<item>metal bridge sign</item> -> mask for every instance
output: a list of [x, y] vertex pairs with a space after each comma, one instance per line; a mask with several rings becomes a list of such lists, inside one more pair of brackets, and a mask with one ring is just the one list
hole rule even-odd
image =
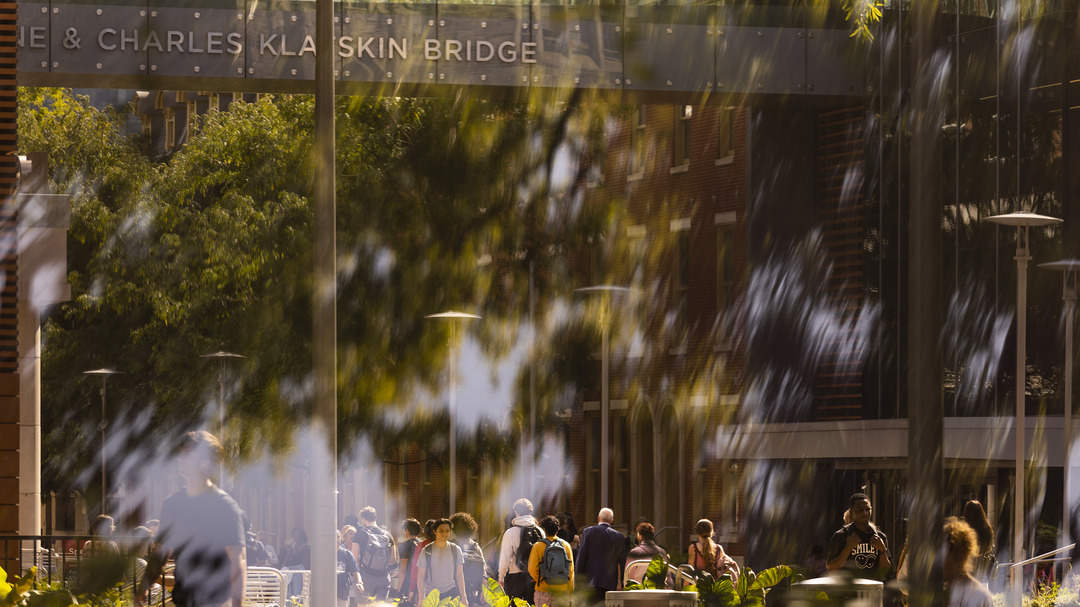
[[[788, 26], [727, 25], [734, 20], [730, 8], [709, 6], [533, 5], [491, 5], [432, 3], [338, 2], [335, 19], [337, 89], [343, 93], [414, 94], [436, 86], [587, 88], [637, 92], [773, 94], [854, 96], [864, 92], [858, 55], [864, 50], [842, 30]], [[303, 92], [313, 90], [315, 56], [314, 3], [285, 0], [176, 1], [165, 4], [118, 0], [108, 4], [77, 2], [19, 2], [18, 37], [19, 84], [116, 88], [158, 88], [230, 91]]]

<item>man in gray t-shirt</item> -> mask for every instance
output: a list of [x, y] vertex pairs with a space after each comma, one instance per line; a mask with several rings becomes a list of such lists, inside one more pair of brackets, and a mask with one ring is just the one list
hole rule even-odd
[[443, 518], [434, 522], [435, 541], [424, 548], [417, 562], [417, 580], [420, 602], [433, 590], [438, 590], [440, 600], [456, 596], [460, 599], [462, 607], [469, 607], [465, 587], [463, 571], [463, 557], [460, 547], [450, 542], [452, 524], [450, 520]]
[[216, 468], [223, 449], [217, 438], [205, 431], [189, 432], [181, 443], [177, 469], [185, 482], [185, 488], [168, 498], [163, 505], [159, 533], [156, 537], [159, 547], [151, 556], [142, 586], [135, 596], [135, 605], [140, 607], [145, 599], [145, 586], [157, 580], [167, 555], [175, 559], [173, 601], [179, 607], [241, 607], [244, 599], [247, 566], [245, 529], [240, 508], [230, 496], [211, 482], [210, 475]]

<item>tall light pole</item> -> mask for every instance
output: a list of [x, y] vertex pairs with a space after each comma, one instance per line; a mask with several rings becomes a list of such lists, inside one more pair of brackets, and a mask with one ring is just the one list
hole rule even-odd
[[101, 514], [107, 514], [107, 497], [108, 493], [107, 476], [106, 443], [107, 411], [106, 407], [107, 399], [107, 380], [109, 376], [118, 374], [122, 372], [106, 368], [101, 368], [95, 370], [85, 371], [84, 374], [89, 375], [97, 375], [101, 377], [102, 381], [102, 385], [100, 390], [101, 400], [101, 422], [99, 427], [101, 447], [101, 483], [102, 489]]
[[1064, 404], [1063, 409], [1064, 422], [1063, 497], [1062, 546], [1070, 544], [1070, 517], [1071, 509], [1070, 494], [1072, 423], [1073, 337], [1073, 324], [1077, 295], [1077, 286], [1080, 281], [1080, 259], [1065, 259], [1059, 261], [1039, 264], [1039, 267], [1061, 271], [1063, 276], [1063, 295], [1065, 322]]
[[605, 296], [601, 308], [601, 327], [602, 339], [601, 362], [601, 452], [600, 507], [609, 507], [608, 498], [609, 469], [610, 465], [608, 437], [610, 430], [609, 426], [610, 410], [609, 387], [609, 344], [610, 316], [609, 303], [610, 295], [620, 293], [629, 293], [630, 289], [625, 287], [610, 285], [597, 285], [577, 289], [576, 292], [601, 294]]
[[[1017, 293], [1016, 368], [1015, 477], [1013, 515], [1013, 563], [1024, 561], [1025, 494], [1025, 475], [1026, 457], [1025, 440], [1026, 344], [1026, 312], [1027, 264], [1030, 259], [1029, 242], [1029, 228], [1061, 223], [1061, 219], [1029, 213], [1013, 213], [986, 217], [987, 221], [1016, 228]], [[1012, 592], [1018, 594], [1022, 573], [1019, 568], [1012, 568]]]
[[[228, 358], [246, 358], [242, 355], [224, 351], [219, 351], [215, 353], [200, 355], [200, 358], [215, 358], [219, 360], [220, 364], [218, 376], [219, 390], [218, 409], [219, 407], [218, 433], [218, 437], [223, 446], [226, 442], [225, 430], [226, 426], [226, 411], [224, 395], [224, 376], [225, 360]], [[224, 486], [224, 457], [219, 462], [219, 472], [218, 481], [221, 486]]]
[[337, 391], [337, 309], [336, 180], [336, 70], [341, 66], [336, 50], [335, 0], [315, 0], [315, 79], [312, 200], [312, 340], [311, 491], [308, 497], [307, 527], [311, 543], [311, 590], [309, 604], [323, 607], [334, 604], [336, 579], [338, 446], [337, 441], [338, 396]]
[[[456, 322], [451, 322], [448, 346], [450, 358], [450, 392], [448, 409], [449, 425], [449, 483], [448, 488], [449, 512], [456, 512], [456, 430], [455, 426], [456, 408], [456, 377], [457, 355], [454, 343]], [[480, 319], [481, 317], [477, 315], [455, 311], [449, 311], [425, 316], [430, 319], [445, 319], [453, 321], [460, 320]]]

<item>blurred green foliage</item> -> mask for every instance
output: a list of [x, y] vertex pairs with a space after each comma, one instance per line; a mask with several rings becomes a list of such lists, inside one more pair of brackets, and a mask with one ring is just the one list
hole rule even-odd
[[[93, 108], [87, 100], [62, 89], [21, 89], [19, 100], [19, 143], [22, 151], [48, 151], [53, 188], [73, 195], [68, 266], [73, 299], [48, 311], [43, 331], [44, 490], [95, 489], [92, 466], [100, 414], [99, 382], [82, 371], [106, 366], [125, 373], [108, 382], [109, 442], [132, 465], [163, 456], [181, 433], [216, 420], [219, 361], [199, 356], [224, 349], [247, 357], [227, 361], [230, 464], [292, 451], [294, 431], [306, 424], [310, 412], [312, 227], [311, 207], [313, 100], [310, 96], [265, 96], [199, 117], [185, 146], [157, 158], [143, 139], [124, 135], [124, 113]], [[484, 316], [467, 328], [490, 361], [506, 357], [528, 329], [529, 264], [535, 267], [533, 287], [541, 298], [572, 295], [564, 252], [581, 246], [607, 226], [609, 208], [581, 203], [581, 157], [601, 157], [605, 111], [579, 91], [569, 96], [520, 100], [345, 98], [337, 100], [339, 445], [344, 458], [367, 436], [376, 453], [445, 433], [446, 412], [432, 400], [446, 381], [449, 325], [424, 319], [427, 314], [457, 308]], [[459, 451], [462, 462], [512, 458], [519, 442], [527, 382], [523, 374], [504, 418], [488, 420]], [[581, 372], [564, 341], [581, 338], [554, 331], [546, 365], [567, 367], [557, 381], [573, 381]], [[540, 380], [540, 392], [559, 390], [559, 382]], [[545, 401], [540, 420], [553, 414], [552, 398]]]

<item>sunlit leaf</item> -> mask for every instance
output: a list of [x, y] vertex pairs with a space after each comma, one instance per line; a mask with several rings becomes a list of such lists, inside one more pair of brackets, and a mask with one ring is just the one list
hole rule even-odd
[[771, 588], [794, 574], [794, 570], [789, 566], [785, 565], [781, 565], [764, 570], [758, 574], [750, 586], [753, 590]]
[[433, 590], [421, 601], [421, 607], [438, 607], [440, 603], [440, 594], [437, 590]]
[[660, 555], [656, 555], [650, 562], [643, 577], [643, 583], [646, 588], [661, 589], [665, 587], [668, 574], [668, 565], [666, 560]]
[[509, 602], [504, 590], [495, 579], [491, 577], [487, 577], [482, 588], [483, 592], [483, 597], [486, 603], [491, 607], [505, 607]]
[[32, 590], [35, 583], [37, 571], [37, 566], [32, 566], [25, 575], [20, 577], [16, 576], [14, 578], [13, 590], [20, 596], [24, 595]]

